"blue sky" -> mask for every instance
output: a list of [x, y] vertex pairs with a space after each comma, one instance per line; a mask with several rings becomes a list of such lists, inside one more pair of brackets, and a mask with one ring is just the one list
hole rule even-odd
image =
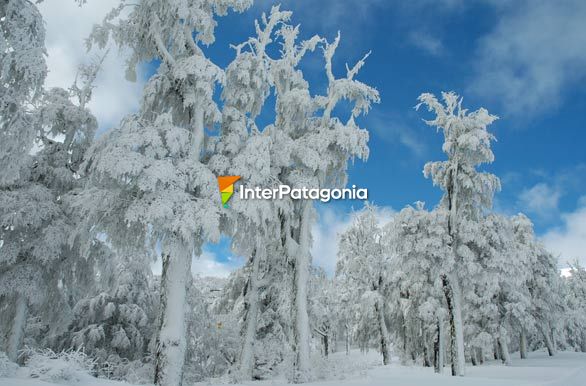
[[[537, 232], [551, 250], [564, 260], [582, 257], [586, 264], [586, 157], [586, 22], [586, 1], [505, 1], [423, 0], [416, 1], [354, 0], [282, 0], [280, 8], [294, 11], [293, 24], [301, 24], [302, 38], [318, 34], [332, 41], [339, 29], [343, 37], [334, 62], [334, 71], [342, 74], [346, 62], [352, 65], [368, 51], [373, 51], [358, 79], [378, 88], [382, 101], [359, 123], [370, 130], [370, 157], [367, 162], [357, 161], [349, 167], [349, 183], [368, 188], [370, 200], [383, 208], [381, 216], [388, 217], [391, 210], [397, 210], [418, 200], [425, 201], [428, 207], [436, 205], [441, 194], [421, 172], [426, 161], [445, 159], [441, 151], [442, 135], [423, 123], [426, 113], [414, 111], [417, 96], [423, 92], [455, 91], [464, 97], [464, 105], [471, 110], [484, 107], [501, 118], [489, 128], [496, 135], [498, 142], [494, 143], [495, 162], [485, 168], [501, 177], [503, 189], [496, 197], [495, 210], [506, 214], [525, 213], [534, 221]], [[235, 54], [228, 44], [240, 43], [254, 33], [254, 21], [263, 11], [268, 12], [273, 2], [262, 0], [243, 14], [231, 14], [218, 20], [217, 41], [205, 51], [220, 65], [227, 65]], [[316, 244], [331, 239], [350, 222], [350, 209], [361, 207], [361, 202], [337, 202], [319, 206], [320, 221], [313, 230]], [[223, 274], [239, 263], [232, 259], [226, 240], [219, 245], [207, 247], [206, 275], [219, 268]], [[309, 57], [303, 64], [306, 76], [314, 85], [314, 92], [322, 91], [325, 84], [320, 52]], [[335, 247], [318, 246], [314, 251], [314, 259], [331, 271], [335, 260]], [[113, 118], [104, 114], [103, 129], [116, 124]], [[99, 96], [95, 108], [101, 112]], [[52, 35], [48, 34], [50, 56]], [[134, 108], [130, 101], [126, 109]]]
[[[442, 193], [421, 175], [425, 161], [445, 159], [441, 151], [442, 135], [422, 122], [426, 112], [413, 111], [417, 96], [423, 92], [455, 91], [464, 97], [464, 105], [471, 110], [484, 107], [501, 118], [489, 128], [498, 138], [493, 147], [496, 161], [485, 169], [501, 177], [503, 187], [495, 202], [495, 210], [508, 214], [524, 212], [533, 219], [538, 234], [549, 239], [553, 250], [563, 259], [581, 257], [579, 250], [568, 250], [567, 245], [580, 241], [566, 238], [570, 232], [586, 237], [583, 218], [569, 220], [568, 216], [580, 214], [585, 204], [586, 142], [586, 31], [586, 7], [584, 2], [511, 2], [507, 5], [488, 1], [422, 1], [410, 3], [395, 1], [321, 1], [281, 1], [281, 8], [294, 10], [293, 23], [301, 24], [302, 36], [307, 37], [317, 33], [331, 40], [341, 30], [342, 40], [336, 57], [335, 70], [342, 72], [346, 62], [352, 64], [368, 51], [373, 50], [358, 78], [380, 90], [382, 102], [359, 122], [369, 130], [371, 155], [367, 162], [356, 161], [349, 169], [350, 183], [369, 188], [369, 197], [375, 204], [397, 210], [418, 200], [425, 201], [428, 207], [436, 205]], [[272, 3], [265, 0], [243, 15], [232, 15], [220, 20], [217, 32], [217, 43], [209, 52], [219, 63], [226, 63], [233, 57], [224, 50], [221, 42], [238, 43], [253, 32], [253, 20], [263, 11], [268, 12]], [[362, 206], [360, 202], [338, 202], [319, 206], [322, 217], [334, 217], [322, 226], [342, 229], [336, 222], [347, 223], [349, 210]], [[316, 82], [316, 92], [324, 82], [318, 52], [304, 64], [306, 76]]]

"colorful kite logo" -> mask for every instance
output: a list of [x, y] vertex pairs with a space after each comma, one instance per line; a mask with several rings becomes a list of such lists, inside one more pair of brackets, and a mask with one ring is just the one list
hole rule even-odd
[[217, 176], [219, 188], [221, 194], [221, 198], [222, 204], [224, 208], [228, 208], [227, 203], [233, 194], [234, 192], [234, 183], [240, 179], [240, 176]]

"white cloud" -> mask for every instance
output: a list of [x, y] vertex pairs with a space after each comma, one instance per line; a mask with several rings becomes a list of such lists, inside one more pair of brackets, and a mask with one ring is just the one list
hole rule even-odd
[[[208, 250], [204, 249], [200, 257], [193, 255], [191, 269], [192, 275], [198, 275], [202, 277], [217, 277], [224, 278], [228, 277], [231, 272], [238, 268], [243, 264], [243, 260], [240, 258], [229, 256], [226, 262], [219, 261], [216, 254]], [[156, 261], [151, 264], [151, 269], [154, 275], [161, 275], [162, 269], [162, 260], [159, 252], [159, 256]]]
[[393, 145], [399, 144], [407, 148], [416, 158], [420, 159], [424, 157], [428, 150], [427, 146], [422, 137], [417, 130], [426, 130], [425, 127], [417, 129], [407, 123], [404, 119], [395, 113], [374, 111], [368, 115], [367, 119], [368, 127], [373, 130], [386, 142]]
[[527, 211], [545, 219], [550, 218], [558, 212], [558, 206], [561, 195], [561, 191], [544, 183], [539, 183], [530, 188], [523, 190], [519, 197], [520, 205]]
[[541, 238], [549, 251], [559, 256], [561, 265], [563, 266], [576, 260], [580, 261], [581, 265], [586, 265], [586, 197], [583, 197], [580, 206], [576, 211], [562, 215], [563, 223], [561, 227], [555, 228], [545, 233]]
[[[46, 44], [48, 55], [47, 62], [49, 73], [46, 82], [46, 87], [59, 87], [68, 88], [74, 82], [78, 66], [82, 63], [87, 62], [99, 52], [87, 53], [85, 40], [89, 35], [94, 24], [100, 23], [108, 11], [118, 4], [119, 0], [107, 0], [91, 1], [80, 7], [73, 0], [67, 1], [45, 1], [38, 5], [46, 25]], [[124, 115], [137, 109], [144, 84], [144, 80], [132, 83], [125, 80], [125, 58], [116, 48], [112, 48], [103, 65], [103, 69], [98, 76], [95, 89], [89, 107], [98, 119], [100, 129], [104, 130], [116, 125]]]
[[493, 31], [480, 41], [478, 56], [474, 60], [477, 75], [471, 90], [480, 95], [499, 100], [507, 113], [529, 115], [541, 113], [555, 107], [562, 100], [564, 89], [571, 84], [578, 86], [575, 82], [583, 82], [586, 78], [586, 2], [578, 0], [556, 2], [543, 0], [506, 3], [498, 3], [497, 11], [500, 16], [500, 20]]
[[563, 277], [570, 277], [571, 275], [571, 268], [561, 268], [560, 271], [560, 275]]
[[429, 54], [433, 56], [438, 56], [442, 54], [444, 50], [443, 42], [437, 37], [430, 34], [419, 31], [414, 31], [409, 34], [409, 41], [416, 47]]
[[212, 252], [204, 250], [202, 254], [199, 258], [195, 257], [192, 261], [192, 269], [191, 267], [192, 274], [204, 277], [220, 277], [224, 278], [228, 277], [230, 273], [240, 266], [242, 265], [242, 259], [231, 257], [225, 262], [218, 261], [217, 256]]
[[[347, 213], [336, 209], [332, 206], [324, 206], [319, 212], [319, 218], [312, 230], [313, 243], [311, 252], [313, 259], [313, 264], [322, 268], [330, 275], [334, 275], [337, 259], [339, 235], [349, 228], [353, 220], [353, 213]], [[391, 208], [383, 207], [377, 207], [377, 217], [381, 224], [385, 223], [391, 220], [394, 212]]]

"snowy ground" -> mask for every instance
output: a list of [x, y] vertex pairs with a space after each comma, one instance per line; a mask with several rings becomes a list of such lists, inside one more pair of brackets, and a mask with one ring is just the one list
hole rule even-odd
[[[526, 360], [514, 359], [512, 366], [507, 367], [495, 361], [478, 367], [468, 366], [466, 377], [451, 377], [447, 367], [444, 375], [435, 375], [432, 369], [415, 366], [402, 366], [396, 363], [386, 367], [374, 365], [379, 361], [378, 354], [371, 352], [364, 355], [354, 351], [348, 358], [342, 353], [334, 354], [328, 362], [329, 373], [336, 380], [313, 382], [307, 386], [384, 386], [392, 385], [405, 386], [421, 386], [425, 385], [444, 386], [580, 386], [586, 385], [586, 353], [561, 352], [551, 359], [545, 352], [535, 352], [530, 354], [530, 358]], [[52, 386], [56, 384], [32, 379], [17, 378], [0, 378], [0, 386]], [[129, 384], [89, 378], [66, 384], [80, 386], [123, 386]], [[283, 385], [284, 381], [273, 381], [251, 382], [246, 385], [263, 386], [272, 386]], [[203, 383], [200, 385], [208, 385], [211, 383]]]

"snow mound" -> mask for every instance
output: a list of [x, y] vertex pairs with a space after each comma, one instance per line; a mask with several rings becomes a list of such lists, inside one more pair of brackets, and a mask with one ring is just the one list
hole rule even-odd
[[68, 384], [73, 385], [81, 383], [89, 378], [93, 378], [91, 374], [94, 370], [95, 364], [94, 360], [89, 357], [81, 351], [67, 351], [56, 353], [49, 349], [37, 350], [31, 349], [27, 349], [22, 353], [26, 359], [26, 367], [29, 373], [29, 378], [36, 378], [43, 381], [62, 384]]
[[5, 353], [0, 351], [0, 377], [8, 377], [13, 376], [18, 368], [16, 364], [9, 360], [9, 359]]

